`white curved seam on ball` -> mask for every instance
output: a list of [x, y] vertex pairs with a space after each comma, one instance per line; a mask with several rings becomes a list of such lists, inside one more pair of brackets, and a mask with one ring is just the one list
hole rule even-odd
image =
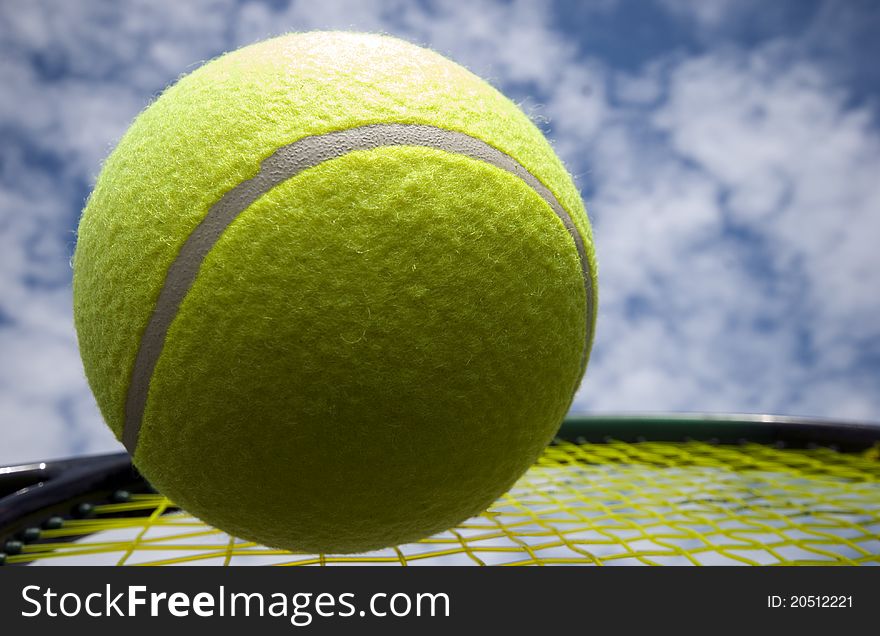
[[419, 124], [373, 124], [304, 138], [277, 150], [262, 162], [258, 175], [240, 183], [223, 195], [210, 209], [186, 240], [169, 268], [137, 351], [126, 398], [122, 437], [123, 444], [133, 457], [135, 452], [145, 411], [150, 383], [168, 332], [182, 302], [196, 278], [202, 262], [232, 221], [271, 189], [307, 169], [355, 151], [401, 146], [427, 147], [461, 155], [490, 164], [518, 177], [546, 202], [562, 222], [575, 244], [581, 266], [586, 300], [586, 336], [581, 356], [579, 376], [583, 374], [591, 340], [594, 309], [591, 271], [583, 238], [568, 213], [551, 191], [515, 159], [481, 140], [460, 132]]

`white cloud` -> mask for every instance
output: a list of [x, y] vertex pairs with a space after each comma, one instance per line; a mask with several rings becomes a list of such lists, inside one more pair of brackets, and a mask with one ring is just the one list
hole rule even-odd
[[276, 8], [260, 3], [245, 3], [233, 24], [235, 46], [240, 46], [273, 36], [293, 31], [326, 30], [354, 30], [383, 33], [388, 31], [392, 19], [399, 19], [400, 14], [407, 10], [408, 2], [396, 0], [380, 1], [337, 0], [328, 2], [293, 2], [285, 8]]
[[4, 424], [3, 429], [4, 443], [0, 448], [0, 464], [5, 465], [65, 457], [71, 454], [68, 427], [63, 417], [51, 403], [26, 401], [8, 392], [0, 392], [0, 412], [3, 416]]
[[648, 105], [660, 99], [662, 95], [662, 86], [659, 75], [659, 69], [650, 67], [639, 74], [634, 74], [623, 72], [617, 73], [612, 77], [614, 88], [614, 96], [626, 105]]
[[4, 362], [0, 367], [0, 412], [3, 422], [4, 444], [0, 446], [0, 465], [22, 461], [64, 457], [73, 454], [89, 454], [121, 449], [108, 429], [102, 425], [95, 401], [84, 384], [83, 373], [70, 320], [59, 320], [69, 312], [57, 309], [47, 312], [45, 307], [29, 307], [30, 312], [16, 327], [0, 329], [0, 349], [4, 356]]
[[731, 221], [748, 226], [772, 246], [770, 257], [778, 271], [805, 277], [808, 295], [805, 319], [823, 351], [833, 346], [832, 340], [878, 336], [878, 327], [873, 317], [880, 314], [880, 295], [876, 294], [879, 259], [874, 243], [880, 232], [880, 182], [875, 178], [880, 166], [880, 139], [868, 111], [846, 109], [844, 96], [829, 88], [830, 81], [806, 66], [765, 70], [766, 61], [759, 56], [740, 62], [727, 59], [703, 59], [683, 65], [673, 80], [675, 96], [658, 119], [671, 136], [675, 151], [698, 164], [717, 179], [719, 185], [732, 193], [728, 210]]
[[[872, 244], [880, 233], [880, 185], [874, 177], [880, 170], [880, 138], [867, 111], [850, 109], [823, 72], [805, 62], [787, 66], [761, 50], [748, 54], [727, 52], [684, 60], [668, 69], [667, 101], [656, 111], [632, 113], [639, 125], [624, 119], [605, 130], [595, 146], [597, 231], [602, 281], [601, 361], [593, 367], [576, 405], [587, 408], [762, 410], [842, 417], [878, 418], [880, 397], [861, 376], [866, 347], [880, 339], [880, 297], [876, 292], [880, 258]], [[627, 311], [635, 300], [650, 307], [647, 319], [633, 319]], [[675, 377], [674, 387], [660, 377]]]
[[742, 0], [660, 0], [660, 4], [665, 7], [668, 11], [685, 19], [692, 21], [704, 29], [713, 31], [723, 27], [726, 21], [736, 14], [743, 4]]

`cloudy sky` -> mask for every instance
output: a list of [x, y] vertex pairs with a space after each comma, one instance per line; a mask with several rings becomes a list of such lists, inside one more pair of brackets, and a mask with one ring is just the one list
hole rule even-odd
[[594, 224], [600, 265], [600, 313], [594, 357], [573, 408], [578, 411], [723, 411], [780, 413], [880, 421], [880, 67], [880, 4], [869, 1], [668, 0], [571, 2], [239, 1], [50, 2], [6, 0], [0, 4], [0, 459], [1, 463], [120, 449], [104, 426], [84, 378], [73, 331], [70, 264], [78, 217], [103, 160], [135, 116], [173, 79], [223, 52], [286, 31], [345, 29], [390, 33], [440, 51], [484, 77], [521, 105], [548, 135], [576, 178]]

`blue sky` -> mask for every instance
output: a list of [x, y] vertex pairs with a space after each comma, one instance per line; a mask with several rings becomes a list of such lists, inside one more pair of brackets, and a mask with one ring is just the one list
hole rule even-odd
[[312, 2], [209, 0], [194, 2], [9, 2], [0, 3], [0, 326], [0, 463], [120, 449], [103, 424], [83, 376], [72, 323], [70, 262], [78, 217], [104, 158], [132, 120], [169, 82], [222, 52], [286, 31], [345, 29], [391, 33], [442, 52], [480, 74], [516, 101], [545, 131], [577, 180], [594, 225], [600, 266], [600, 313], [593, 359], [574, 406], [577, 411], [725, 411], [782, 413], [880, 421], [880, 158], [880, 5], [874, 2], [712, 0], [444, 2]]

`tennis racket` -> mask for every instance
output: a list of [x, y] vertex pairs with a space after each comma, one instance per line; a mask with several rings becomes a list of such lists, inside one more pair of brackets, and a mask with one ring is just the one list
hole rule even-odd
[[771, 565], [880, 565], [880, 426], [779, 416], [672, 414], [569, 417], [539, 460], [512, 489], [483, 514], [445, 532], [418, 542], [360, 555], [298, 554], [243, 541], [209, 526], [182, 511], [139, 476], [125, 453], [0, 467], [0, 563], [7, 565], [359, 565]]

